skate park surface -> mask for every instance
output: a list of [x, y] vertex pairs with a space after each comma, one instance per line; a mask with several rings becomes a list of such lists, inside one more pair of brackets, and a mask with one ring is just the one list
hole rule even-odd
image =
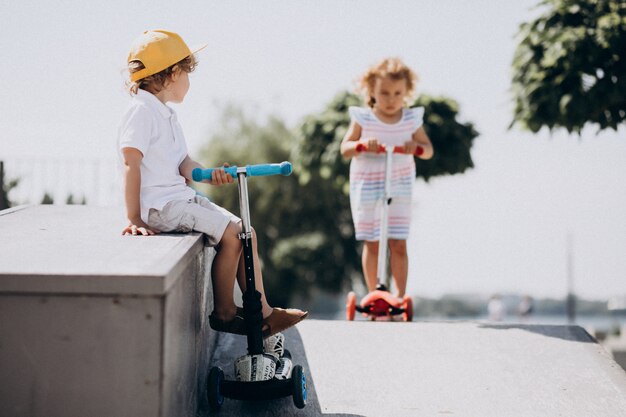
[[[626, 416], [626, 374], [594, 340], [581, 327], [516, 324], [494, 324], [471, 322], [387, 322], [306, 320], [285, 332], [285, 344], [292, 354], [294, 364], [302, 364], [307, 369], [308, 403], [305, 409], [296, 410], [290, 397], [266, 402], [243, 402], [227, 399], [217, 416], [253, 415], [258, 416], [491, 416]], [[245, 354], [245, 337], [219, 334], [211, 364], [222, 367], [227, 378], [232, 379], [234, 358]]]
[[33, 206], [0, 212], [0, 376], [0, 417], [145, 416], [461, 416], [524, 416], [626, 417], [626, 374], [604, 349], [580, 327], [470, 322], [390, 322], [306, 320], [285, 332], [285, 347], [291, 351], [294, 363], [305, 367], [308, 380], [308, 404], [303, 410], [296, 409], [290, 397], [272, 401], [244, 402], [226, 399], [219, 413], [209, 413], [204, 389], [208, 367], [219, 365], [232, 380], [234, 359], [246, 353], [246, 338], [210, 331], [206, 318], [213, 308], [209, 272], [210, 256], [199, 234], [165, 234], [148, 238], [125, 237], [118, 235], [125, 224], [122, 211], [92, 207]]

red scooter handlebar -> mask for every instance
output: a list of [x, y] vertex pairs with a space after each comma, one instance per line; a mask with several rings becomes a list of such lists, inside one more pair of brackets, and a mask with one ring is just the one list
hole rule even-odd
[[[358, 143], [356, 147], [356, 152], [364, 152], [369, 150], [367, 145], [362, 143]], [[403, 146], [393, 146], [393, 153], [406, 154], [405, 147]], [[421, 156], [424, 152], [424, 148], [418, 145], [414, 153], [415, 156]], [[379, 144], [378, 149], [375, 153], [382, 153], [386, 152], [386, 146], [383, 144]]]

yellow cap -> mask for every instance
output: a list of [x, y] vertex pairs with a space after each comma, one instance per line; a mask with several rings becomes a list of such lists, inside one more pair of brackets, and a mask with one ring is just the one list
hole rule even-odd
[[127, 62], [129, 63], [134, 60], [138, 60], [143, 64], [145, 68], [130, 75], [132, 82], [136, 81], [159, 72], [195, 53], [207, 46], [206, 44], [198, 47], [191, 50], [179, 35], [173, 32], [162, 30], [150, 30], [145, 32], [133, 41]]

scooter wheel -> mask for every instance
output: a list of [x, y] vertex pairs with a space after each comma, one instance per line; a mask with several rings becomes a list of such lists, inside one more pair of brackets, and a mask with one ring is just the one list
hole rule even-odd
[[353, 292], [349, 292], [347, 296], [346, 311], [346, 317], [348, 321], [353, 321], [355, 317], [356, 305], [356, 294]]
[[293, 368], [291, 377], [292, 389], [292, 394], [294, 403], [297, 408], [301, 409], [305, 407], [307, 400], [306, 375], [301, 365], [297, 365]]
[[207, 394], [209, 405], [212, 411], [216, 411], [220, 409], [224, 402], [224, 398], [221, 392], [221, 386], [224, 379], [224, 374], [222, 370], [218, 367], [212, 367], [208, 375], [207, 382]]
[[402, 307], [404, 311], [402, 315], [404, 321], [407, 322], [411, 322], [413, 317], [413, 305], [411, 297], [407, 295], [406, 294], [403, 298], [403, 300]]

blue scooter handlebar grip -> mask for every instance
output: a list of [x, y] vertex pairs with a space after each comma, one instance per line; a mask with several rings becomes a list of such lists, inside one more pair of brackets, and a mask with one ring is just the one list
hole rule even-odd
[[[206, 169], [196, 168], [192, 171], [192, 177], [194, 181], [199, 182], [206, 180], [211, 180], [213, 171], [219, 168], [210, 168]], [[229, 167], [223, 167], [224, 171], [229, 174], [236, 179], [237, 177], [237, 166], [231, 166]]]
[[268, 164], [250, 165], [246, 166], [246, 174], [249, 176], [261, 176], [280, 175], [287, 176], [292, 173], [292, 163], [286, 162], [272, 164]]
[[[250, 165], [246, 166], [245, 171], [247, 176], [259, 176], [280, 175], [287, 176], [292, 173], [292, 164], [286, 161], [281, 163]], [[192, 171], [192, 177], [194, 181], [199, 182], [206, 180], [211, 180], [213, 171], [218, 168], [211, 168], [205, 169], [197, 168]], [[230, 167], [223, 167], [224, 171], [230, 175], [235, 179], [237, 179], [238, 166], [232, 166]]]

